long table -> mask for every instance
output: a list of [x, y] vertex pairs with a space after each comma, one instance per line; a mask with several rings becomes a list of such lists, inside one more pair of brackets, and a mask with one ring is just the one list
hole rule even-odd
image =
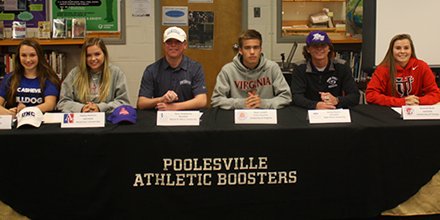
[[248, 218], [333, 219], [374, 217], [408, 199], [440, 169], [440, 148], [437, 143], [440, 121], [403, 121], [398, 114], [389, 108], [372, 105], [360, 105], [350, 109], [352, 122], [340, 124], [310, 124], [307, 120], [307, 110], [293, 106], [278, 110], [278, 125], [234, 125], [233, 112], [214, 108], [205, 110], [199, 127], [156, 127], [156, 111], [139, 111], [137, 124], [108, 125], [104, 128], [61, 129], [59, 124], [45, 124], [38, 128], [21, 128], [0, 132], [0, 200], [8, 204], [19, 212], [33, 219], [148, 219], [158, 215], [164, 218], [200, 217]]

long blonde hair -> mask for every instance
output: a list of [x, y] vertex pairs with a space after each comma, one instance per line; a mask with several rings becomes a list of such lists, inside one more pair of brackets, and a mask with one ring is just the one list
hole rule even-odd
[[388, 67], [390, 76], [390, 80], [391, 92], [393, 96], [396, 94], [396, 88], [395, 84], [396, 76], [397, 71], [395, 65], [395, 59], [393, 51], [394, 45], [396, 41], [401, 40], [407, 39], [410, 43], [411, 49], [411, 58], [417, 58], [415, 52], [415, 48], [412, 40], [410, 35], [408, 34], [398, 34], [391, 39], [388, 50], [384, 58], [379, 65], [382, 65]]
[[99, 91], [99, 100], [100, 102], [104, 101], [109, 94], [111, 73], [109, 69], [108, 51], [102, 39], [98, 38], [88, 38], [84, 43], [82, 47], [81, 55], [80, 56], [79, 73], [74, 81], [74, 84], [77, 89], [79, 101], [84, 103], [88, 101], [90, 93], [90, 77], [89, 75], [90, 69], [87, 64], [87, 51], [88, 47], [93, 46], [97, 46], [102, 50], [104, 55], [104, 59], [100, 84]]

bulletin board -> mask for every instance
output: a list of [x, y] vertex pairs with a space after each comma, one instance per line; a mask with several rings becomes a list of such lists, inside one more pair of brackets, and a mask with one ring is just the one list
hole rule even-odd
[[47, 21], [47, 4], [46, 0], [35, 0], [31, 1], [21, 0], [9, 0], [7, 1], [0, 1], [0, 20], [4, 22], [4, 27], [12, 27], [12, 21], [22, 21], [26, 22], [26, 26], [29, 28], [38, 28], [38, 21]]
[[78, 0], [74, 1], [68, 0], [51, 0], [51, 19], [60, 18], [65, 18], [69, 19], [74, 18], [86, 18], [87, 37], [90, 36], [103, 38], [106, 43], [115, 44], [125, 44], [125, 0]]

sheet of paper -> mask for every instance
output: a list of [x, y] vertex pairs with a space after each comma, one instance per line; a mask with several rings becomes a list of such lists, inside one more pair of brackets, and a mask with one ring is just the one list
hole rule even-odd
[[64, 113], [56, 112], [57, 113], [46, 112], [44, 115], [43, 122], [47, 124], [48, 123], [61, 123], [63, 121], [63, 117]]
[[101, 127], [105, 127], [105, 113], [103, 112], [94, 112], [92, 113], [64, 113], [63, 115], [63, 119], [61, 124], [61, 128], [80, 128]]
[[402, 106], [402, 114], [403, 120], [439, 120], [440, 118], [440, 106], [438, 105], [418, 105], [414, 106]]
[[157, 114], [157, 121], [156, 119], [157, 126], [199, 126], [200, 122], [200, 118], [202, 115], [202, 113], [198, 111], [158, 111]]
[[402, 111], [402, 108], [400, 107], [392, 107], [390, 108], [401, 115]]
[[8, 130], [12, 129], [12, 115], [0, 115], [0, 130]]
[[329, 123], [350, 123], [351, 121], [350, 111], [347, 109], [336, 109], [334, 110], [308, 110], [308, 116], [310, 124]]
[[234, 118], [235, 124], [277, 124], [277, 110], [273, 109], [237, 109], [235, 110], [234, 111]]

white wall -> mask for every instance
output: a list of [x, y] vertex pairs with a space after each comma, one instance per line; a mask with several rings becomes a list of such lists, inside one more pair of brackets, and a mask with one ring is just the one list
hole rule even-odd
[[125, 3], [126, 25], [126, 45], [107, 45], [110, 56], [110, 60], [112, 63], [117, 65], [125, 72], [129, 89], [129, 94], [131, 103], [134, 107], [136, 105], [137, 97], [141, 78], [144, 70], [147, 65], [153, 63], [155, 60], [155, 27], [154, 18], [155, 14], [154, 9], [156, 1], [151, 1], [151, 15], [148, 17], [133, 17], [131, 13], [132, 5], [131, 6], [132, 0], [126, 0]]
[[[423, 60], [432, 66], [440, 67], [440, 44], [438, 40], [438, 34], [440, 34], [440, 30], [438, 27], [438, 10], [440, 6], [440, 2], [437, 0], [425, 0], [422, 5], [419, 1], [405, 0], [390, 0], [386, 1], [376, 1], [376, 17], [375, 60], [375, 64], [378, 65], [384, 57], [388, 48], [389, 43], [394, 36], [398, 34], [410, 34], [415, 46], [415, 51], [418, 58]], [[405, 6], [396, 10], [397, 3]]]

